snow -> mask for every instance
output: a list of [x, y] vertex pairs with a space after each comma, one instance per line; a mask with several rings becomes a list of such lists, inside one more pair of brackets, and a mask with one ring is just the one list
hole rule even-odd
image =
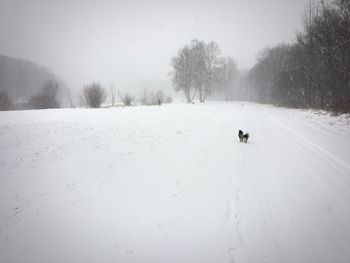
[[[344, 116], [333, 117], [322, 112], [295, 110], [243, 102], [232, 103], [211, 103], [190, 105], [177, 103], [159, 106], [98, 109], [70, 109], [0, 112], [0, 262], [209, 262], [318, 262], [350, 262], [350, 128]], [[251, 135], [247, 144], [240, 143], [237, 135], [239, 128]]]

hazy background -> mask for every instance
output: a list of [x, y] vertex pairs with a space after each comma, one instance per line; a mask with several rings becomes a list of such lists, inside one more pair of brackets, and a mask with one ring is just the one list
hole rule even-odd
[[170, 70], [169, 62], [172, 56], [176, 55], [178, 49], [195, 38], [206, 41], [214, 41], [218, 43], [224, 55], [232, 56], [237, 60], [239, 69], [247, 69], [253, 65], [258, 51], [267, 46], [283, 42], [291, 42], [294, 38], [295, 33], [300, 27], [300, 18], [307, 0], [255, 0], [203, 1], [198, 0], [186, 1], [138, 1], [134, 0], [122, 1], [98, 1], [8, 0], [0, 0], [0, 54], [23, 59], [27, 59], [51, 69], [66, 81], [71, 88], [80, 89], [83, 84], [92, 81], [99, 81], [108, 87], [112, 82], [118, 90], [152, 87], [170, 86], [170, 80], [167, 75]]

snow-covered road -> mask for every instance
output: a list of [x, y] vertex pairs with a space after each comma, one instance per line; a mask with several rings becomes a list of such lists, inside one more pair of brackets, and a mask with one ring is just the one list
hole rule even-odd
[[[163, 106], [98, 109], [70, 109], [14, 112], [0, 112], [0, 262], [103, 262], [162, 263], [248, 262], [348, 263], [350, 258], [350, 127], [343, 119], [307, 111], [285, 109], [249, 103], [209, 103], [196, 105], [172, 104]], [[247, 144], [239, 143], [237, 133], [240, 128], [252, 135]]]

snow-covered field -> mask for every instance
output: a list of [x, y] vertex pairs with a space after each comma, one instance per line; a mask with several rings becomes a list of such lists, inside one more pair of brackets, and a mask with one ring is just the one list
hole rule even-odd
[[[77, 262], [194, 263], [235, 262], [350, 263], [350, 126], [343, 117], [331, 117], [318, 112], [285, 109], [249, 103], [207, 103], [194, 105], [174, 104], [160, 106], [99, 109], [76, 109], [0, 112], [0, 262], [52, 263]], [[251, 134], [248, 144], [239, 143], [237, 135], [239, 128]]]

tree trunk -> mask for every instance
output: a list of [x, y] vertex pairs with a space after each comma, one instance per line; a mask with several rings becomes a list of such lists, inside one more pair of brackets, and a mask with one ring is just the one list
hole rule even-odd
[[206, 91], [205, 94], [203, 98], [203, 101], [202, 102], [204, 103], [208, 94]]
[[226, 102], [229, 101], [229, 94], [230, 96], [229, 92], [230, 92], [228, 87], [229, 86], [225, 85], [225, 98]]
[[200, 85], [198, 89], [199, 89], [199, 98], [200, 102], [203, 102], [203, 97], [202, 90], [202, 86]]
[[189, 102], [189, 103], [193, 103], [192, 102], [195, 96], [197, 91], [197, 86], [195, 90], [195, 91], [192, 97]]
[[187, 87], [185, 90], [185, 94], [187, 103], [190, 103], [190, 91]]

